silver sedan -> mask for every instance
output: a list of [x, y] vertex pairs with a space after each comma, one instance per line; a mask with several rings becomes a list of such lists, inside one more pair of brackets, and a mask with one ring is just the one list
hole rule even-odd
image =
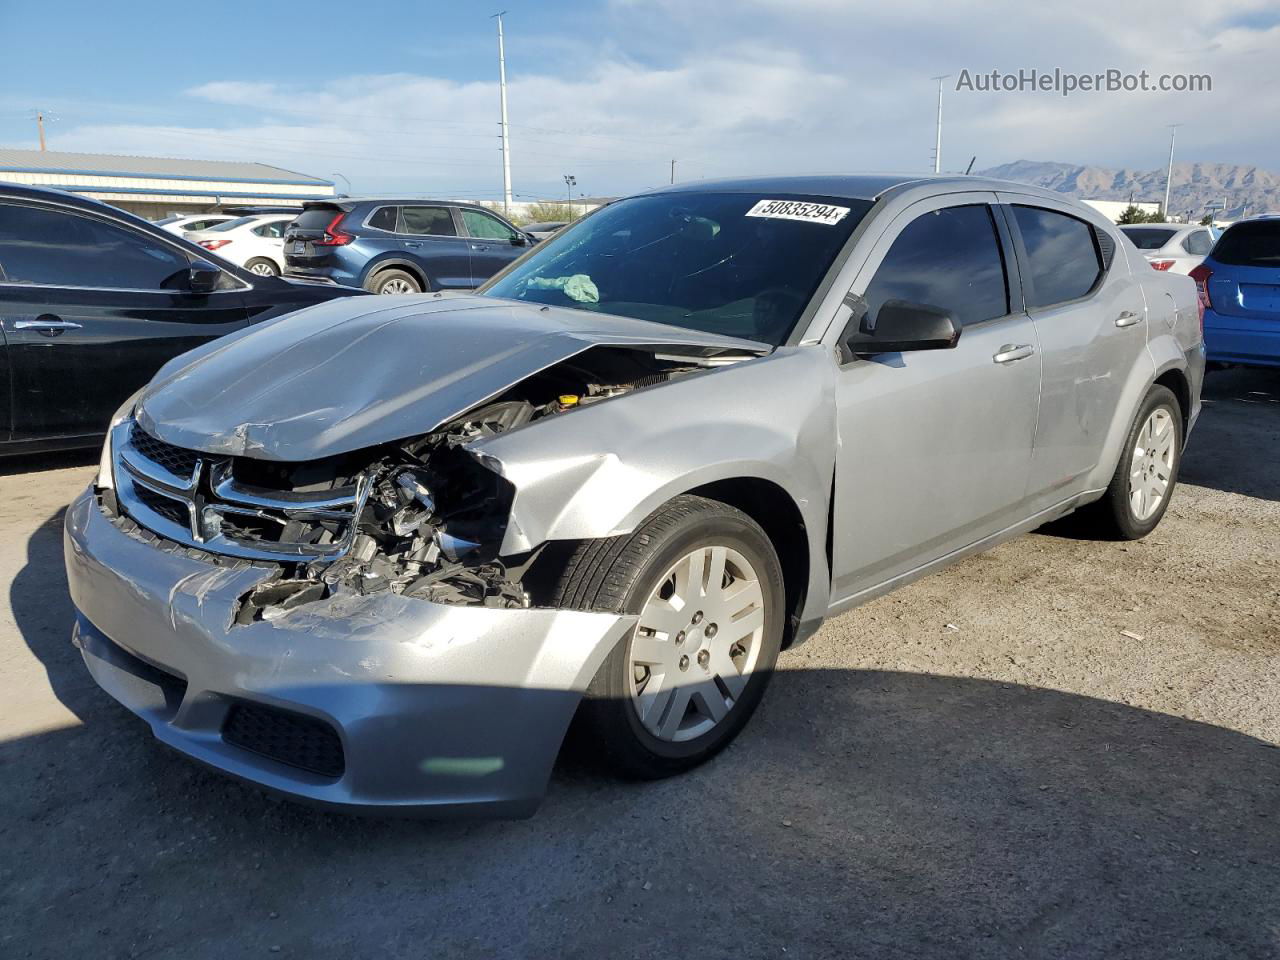
[[973, 178], [824, 177], [741, 180], [673, 187], [608, 205], [531, 250], [475, 294], [334, 300], [211, 343], [172, 362], [113, 418], [98, 478], [66, 514], [66, 559], [77, 616], [74, 637], [94, 678], [171, 746], [221, 771], [299, 798], [349, 809], [526, 816], [538, 806], [571, 719], [599, 761], [626, 777], [667, 777], [709, 759], [740, 731], [758, 705], [781, 650], [804, 640], [829, 616], [1075, 510], [1102, 536], [1140, 538], [1157, 526], [1173, 495], [1182, 448], [1197, 416], [1204, 361], [1198, 298], [1189, 278], [1158, 273], [1098, 213], [1045, 190]]

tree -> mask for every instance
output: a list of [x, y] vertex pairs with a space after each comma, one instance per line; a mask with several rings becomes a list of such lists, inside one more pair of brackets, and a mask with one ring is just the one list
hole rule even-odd
[[1199, 221], [1200, 225], [1209, 226], [1213, 225], [1213, 218], [1212, 214], [1207, 213]]
[[1163, 213], [1158, 211], [1150, 213], [1145, 212], [1132, 203], [1123, 210], [1116, 223], [1123, 225], [1128, 224], [1159, 223], [1167, 222]]

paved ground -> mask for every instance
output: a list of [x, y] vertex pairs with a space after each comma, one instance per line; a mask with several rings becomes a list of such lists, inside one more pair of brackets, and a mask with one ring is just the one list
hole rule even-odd
[[0, 580], [12, 584], [0, 620], [0, 957], [789, 957], [1280, 957], [1280, 438], [1280, 375], [1236, 372], [1215, 375], [1172, 511], [1149, 541], [1121, 546], [1075, 539], [1068, 530], [1030, 535], [838, 619], [807, 645], [784, 656], [764, 707], [738, 745], [694, 775], [654, 785], [618, 785], [564, 764], [543, 810], [530, 822], [457, 824], [342, 819], [274, 800], [205, 772], [154, 744], [140, 723], [92, 686], [67, 641], [71, 618], [61, 566], [60, 509], [93, 472], [85, 459], [11, 465], [0, 479]]

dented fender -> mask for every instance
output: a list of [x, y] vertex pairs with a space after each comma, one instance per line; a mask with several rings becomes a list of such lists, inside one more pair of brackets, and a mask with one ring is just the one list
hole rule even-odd
[[694, 375], [535, 423], [525, 428], [474, 442], [468, 448], [480, 461], [512, 483], [514, 495], [501, 553], [518, 554], [547, 541], [612, 537], [633, 531], [649, 514], [674, 497], [713, 482], [745, 477], [773, 482], [793, 499], [804, 521], [809, 544], [811, 574], [804, 615], [822, 616], [826, 609], [829, 580], [824, 546], [835, 454], [834, 366], [827, 350], [819, 345], [780, 348], [767, 356]]

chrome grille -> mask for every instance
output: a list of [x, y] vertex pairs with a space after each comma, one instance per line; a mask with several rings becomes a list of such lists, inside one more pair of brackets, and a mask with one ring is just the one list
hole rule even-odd
[[253, 560], [300, 562], [337, 559], [350, 549], [368, 493], [367, 483], [361, 482], [324, 491], [303, 492], [252, 487], [235, 480], [232, 459], [176, 447], [151, 436], [130, 420], [114, 428], [111, 439], [117, 499], [126, 513], [140, 525], [168, 539], [206, 551]]

